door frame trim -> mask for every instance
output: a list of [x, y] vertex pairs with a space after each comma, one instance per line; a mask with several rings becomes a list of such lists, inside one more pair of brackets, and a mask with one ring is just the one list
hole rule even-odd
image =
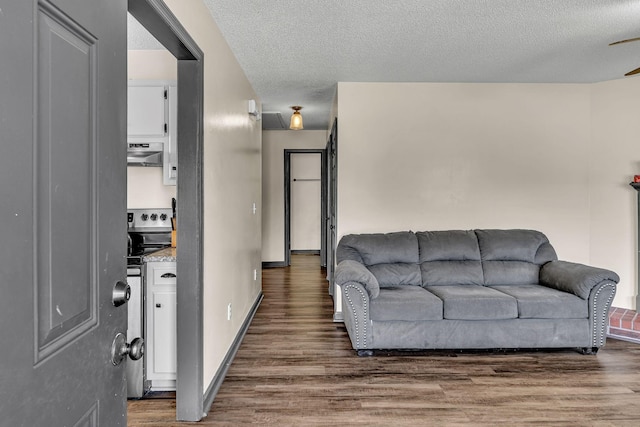
[[326, 238], [326, 221], [327, 205], [326, 194], [327, 184], [326, 149], [284, 149], [284, 200], [285, 204], [284, 209], [285, 213], [284, 217], [284, 246], [285, 256], [284, 265], [287, 266], [291, 265], [291, 154], [321, 154], [321, 188], [320, 192], [321, 204], [321, 264], [324, 264], [327, 245]]
[[[334, 295], [335, 291], [334, 275], [335, 267], [337, 240], [337, 207], [338, 203], [337, 198], [338, 190], [337, 186], [338, 174], [338, 119], [335, 117], [331, 130], [326, 147], [327, 155], [327, 241], [327, 279], [329, 283], [329, 294], [333, 297], [334, 303], [334, 322], [343, 322], [343, 317], [342, 312], [337, 310], [341, 300], [339, 296]], [[334, 165], [333, 169], [330, 165]]]
[[203, 121], [204, 53], [175, 16], [162, 0], [128, 0], [128, 10], [178, 61], [178, 137], [180, 141], [178, 148], [178, 165], [179, 177], [177, 185], [178, 205], [177, 211], [178, 223], [177, 240], [181, 242], [177, 250], [177, 274], [179, 282], [177, 289], [177, 363], [176, 418], [182, 421], [199, 421], [205, 415], [203, 385], [203, 196]]

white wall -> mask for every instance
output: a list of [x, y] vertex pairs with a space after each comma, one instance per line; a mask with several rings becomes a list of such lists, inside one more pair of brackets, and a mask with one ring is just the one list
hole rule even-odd
[[592, 143], [590, 147], [589, 181], [590, 213], [590, 259], [593, 264], [607, 265], [622, 277], [613, 305], [624, 308], [635, 308], [637, 263], [637, 192], [627, 184], [632, 181], [633, 175], [640, 174], [640, 76], [592, 85]]
[[162, 167], [131, 167], [130, 165], [127, 169], [128, 182], [127, 180], [127, 208], [131, 209], [138, 208], [171, 208], [171, 199], [176, 197], [176, 186], [167, 186], [163, 184]]
[[[127, 208], [171, 208], [171, 198], [176, 197], [176, 186], [167, 186], [163, 185], [162, 167], [127, 167]], [[128, 80], [177, 80], [177, 61], [167, 50], [129, 50], [128, 55]]]
[[[636, 122], [620, 124], [624, 149], [610, 155], [606, 141], [613, 125], [608, 108], [633, 85], [625, 82], [595, 85], [537, 84], [350, 83], [338, 83], [339, 140], [338, 147], [338, 237], [350, 233], [387, 231], [489, 228], [528, 228], [541, 230], [547, 235], [562, 259], [614, 269], [624, 277], [614, 304], [629, 308], [633, 286], [626, 267], [636, 255], [629, 250], [636, 234], [629, 227], [634, 193], [625, 187], [633, 174], [632, 165], [640, 169], [628, 145], [640, 137]], [[637, 106], [624, 117], [638, 116]], [[616, 158], [603, 169], [602, 159]], [[616, 210], [622, 210], [621, 218], [617, 218]]]
[[262, 139], [262, 181], [263, 203], [262, 228], [262, 262], [283, 262], [285, 258], [284, 239], [284, 149], [322, 149], [326, 148], [327, 136], [326, 131], [264, 131]]
[[177, 80], [177, 61], [173, 55], [166, 50], [128, 50], [128, 80], [136, 79], [155, 80]]
[[[247, 114], [247, 100], [258, 98], [207, 9], [201, 0], [164, 0], [204, 53], [204, 211], [204, 388], [208, 387], [248, 314], [261, 291], [261, 130], [260, 123]], [[232, 303], [232, 320], [227, 321], [227, 306]], [[258, 208], [257, 214], [253, 214], [251, 205], [255, 202]], [[254, 268], [258, 273], [257, 281], [252, 280]]]

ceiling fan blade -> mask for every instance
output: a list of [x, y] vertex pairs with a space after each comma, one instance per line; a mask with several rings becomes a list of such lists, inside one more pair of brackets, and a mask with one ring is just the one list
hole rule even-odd
[[639, 41], [640, 39], [640, 37], [635, 37], [637, 38], [633, 38], [624, 40], [617, 41], [609, 44], [609, 46], [611, 46], [626, 43], [635, 41]]
[[625, 74], [625, 76], [629, 76], [639, 74], [640, 72], [640, 67], [638, 68], [636, 68], [636, 69], [629, 72]]

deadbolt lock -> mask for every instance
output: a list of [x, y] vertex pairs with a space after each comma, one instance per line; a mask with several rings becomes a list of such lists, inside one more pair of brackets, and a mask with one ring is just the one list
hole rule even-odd
[[128, 302], [130, 298], [131, 294], [131, 288], [127, 283], [122, 281], [118, 281], [115, 285], [113, 290], [112, 301], [114, 306], [118, 307]]

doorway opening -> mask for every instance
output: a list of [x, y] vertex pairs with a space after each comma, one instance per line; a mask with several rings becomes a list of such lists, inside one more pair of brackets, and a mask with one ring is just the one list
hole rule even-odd
[[327, 224], [327, 180], [326, 149], [285, 149], [284, 154], [285, 226], [285, 266], [291, 265], [291, 253], [316, 253], [320, 255], [321, 266], [326, 268], [327, 236], [326, 228]]
[[162, 0], [128, 0], [128, 12], [177, 59], [177, 75], [178, 99], [177, 114], [178, 164], [177, 197], [179, 201], [177, 209], [178, 226], [177, 239], [180, 243], [177, 249], [177, 275], [179, 282], [177, 289], [177, 363], [176, 419], [187, 421], [199, 421], [202, 417], [204, 405], [203, 382], [203, 308], [202, 304], [203, 284], [203, 182], [202, 178], [203, 156], [203, 95], [204, 55], [202, 51]]

